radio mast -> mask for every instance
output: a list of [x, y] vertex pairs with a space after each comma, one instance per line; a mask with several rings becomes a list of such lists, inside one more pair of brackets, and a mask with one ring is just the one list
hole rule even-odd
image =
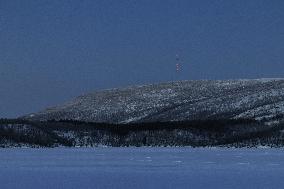
[[178, 54], [176, 54], [176, 71], [177, 73], [180, 72], [180, 67], [181, 69], [180, 64], [180, 58]]

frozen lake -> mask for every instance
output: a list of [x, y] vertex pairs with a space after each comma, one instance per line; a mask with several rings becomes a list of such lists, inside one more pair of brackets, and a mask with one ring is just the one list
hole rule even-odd
[[0, 189], [14, 188], [21, 189], [25, 188], [30, 189], [75, 189], [82, 188], [86, 189], [91, 188], [121, 188], [125, 189], [148, 188], [240, 188], [267, 188], [271, 189], [276, 188], [283, 188], [284, 184], [284, 149], [228, 149], [214, 148], [212, 149], [174, 148], [71, 148], [57, 148], [53, 149], [0, 149]]

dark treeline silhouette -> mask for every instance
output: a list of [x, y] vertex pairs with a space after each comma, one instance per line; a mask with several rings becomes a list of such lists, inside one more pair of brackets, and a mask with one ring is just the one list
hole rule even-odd
[[263, 122], [247, 119], [236, 119], [238, 120], [224, 119], [200, 120], [176, 122], [156, 122], [150, 123], [118, 124], [95, 123], [67, 120], [56, 121], [52, 120], [44, 122], [36, 121], [31, 121], [16, 119], [0, 119], [0, 146], [4, 147], [15, 146], [48, 147], [65, 146], [97, 146], [101, 145], [112, 146], [189, 146], [197, 147], [206, 146], [218, 146], [253, 147], [261, 145], [276, 147], [284, 146], [284, 137], [281, 131], [284, 129], [284, 124], [280, 124], [272, 126], [267, 125]]

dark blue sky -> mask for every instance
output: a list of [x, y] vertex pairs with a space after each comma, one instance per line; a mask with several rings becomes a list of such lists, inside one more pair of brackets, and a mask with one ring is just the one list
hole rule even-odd
[[[284, 0], [148, 0], [65, 0], [42, 1], [36, 0], [0, 0], [0, 117], [13, 117], [40, 110], [46, 107], [61, 103], [80, 94], [98, 89], [182, 79], [187, 80], [274, 77], [283, 77], [284, 73]], [[181, 59], [182, 69], [177, 77], [175, 71], [175, 56], [178, 52]]]

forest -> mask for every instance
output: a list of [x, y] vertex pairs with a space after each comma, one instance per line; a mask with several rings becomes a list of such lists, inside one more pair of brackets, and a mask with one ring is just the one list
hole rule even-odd
[[180, 146], [203, 147], [221, 146], [230, 147], [255, 147], [262, 146], [279, 147], [284, 146], [284, 138], [283, 134], [284, 128], [284, 124], [280, 123], [276, 125], [268, 125], [261, 121], [257, 121], [249, 119], [224, 119], [200, 120], [173, 122], [153, 122], [125, 124], [117, 124], [97, 123], [68, 120], [63, 120], [57, 121], [53, 120], [47, 121], [32, 121], [17, 119], [0, 119], [0, 147], [57, 147], [61, 146], [72, 147], [91, 147], [104, 146], [123, 147], [134, 146], [138, 147], [145, 146]]

